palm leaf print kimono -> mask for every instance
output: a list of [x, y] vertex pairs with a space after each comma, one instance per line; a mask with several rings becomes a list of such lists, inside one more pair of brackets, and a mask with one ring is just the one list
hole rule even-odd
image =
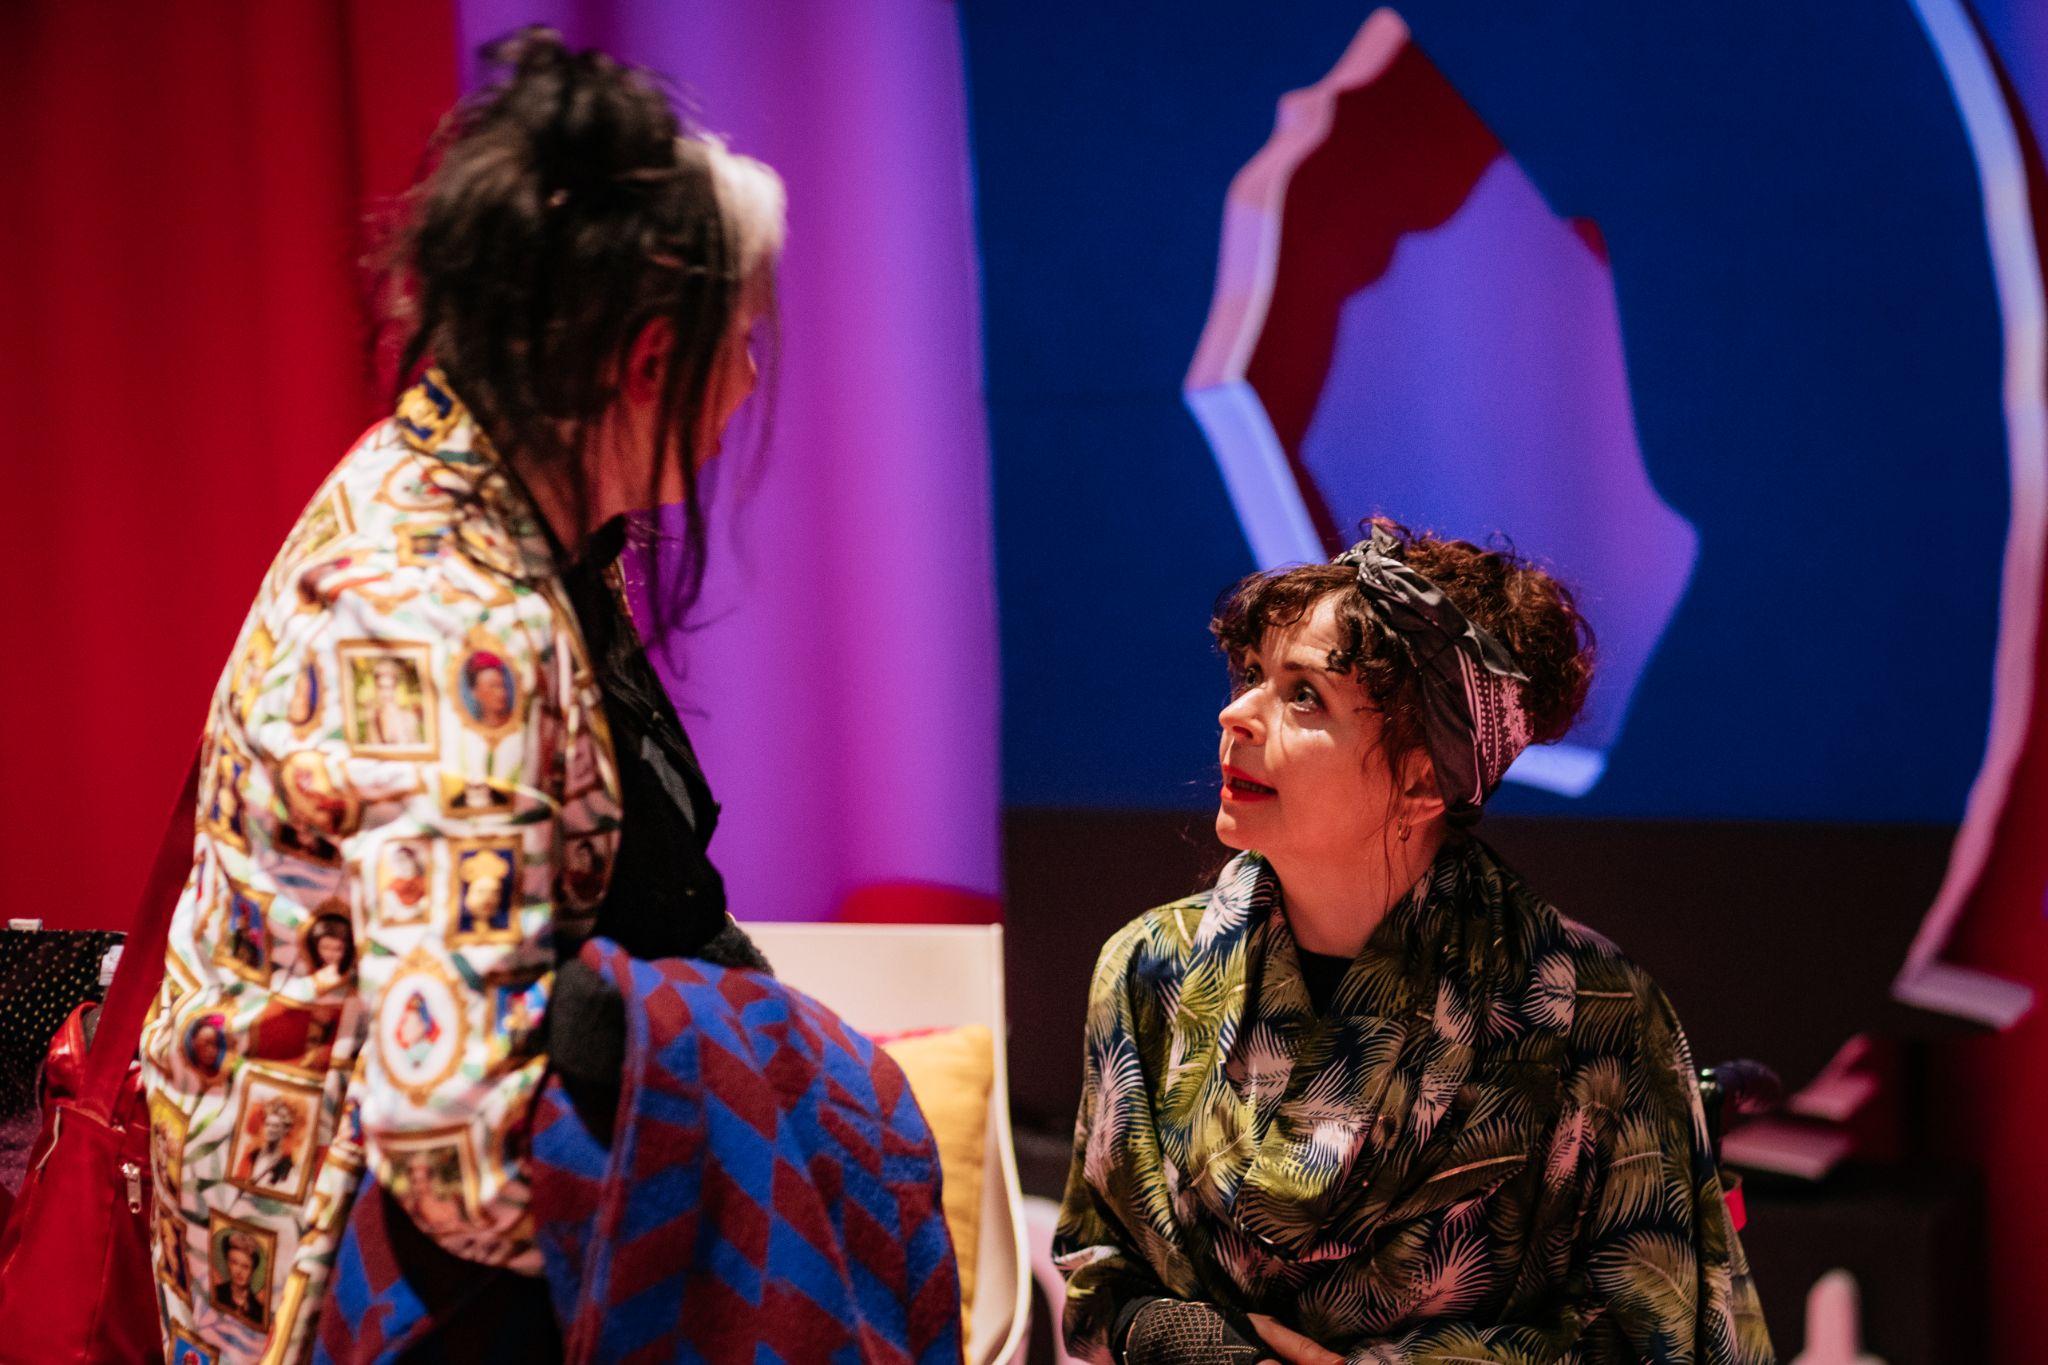
[[1071, 1350], [1092, 1362], [1112, 1359], [1107, 1337], [1122, 1305], [1155, 1294], [1269, 1314], [1353, 1362], [1770, 1362], [1771, 1348], [1710, 1149], [1691, 1056], [1668, 1002], [1646, 974], [1605, 941], [1542, 903], [1477, 839], [1454, 834], [1414, 892], [1381, 921], [1320, 1017], [1311, 1006], [1272, 870], [1255, 853], [1237, 856], [1209, 892], [1145, 913], [1106, 944], [1095, 973], [1088, 1007], [1084, 1091], [1056, 1246], [1068, 1284], [1066, 1331]]

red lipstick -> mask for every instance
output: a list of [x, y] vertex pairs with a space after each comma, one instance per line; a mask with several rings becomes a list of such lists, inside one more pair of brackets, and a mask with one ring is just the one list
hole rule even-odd
[[1271, 786], [1258, 782], [1242, 771], [1229, 765], [1222, 765], [1222, 800], [1239, 803], [1252, 803], [1274, 799], [1278, 794]]

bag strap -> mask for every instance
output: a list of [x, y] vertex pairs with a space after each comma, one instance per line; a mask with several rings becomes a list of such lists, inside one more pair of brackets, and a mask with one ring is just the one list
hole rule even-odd
[[160, 840], [150, 875], [134, 912], [114, 977], [102, 1006], [79, 1093], [79, 1102], [111, 1124], [118, 1093], [136, 1054], [145, 1017], [162, 979], [169, 930], [176, 904], [191, 869], [197, 810], [197, 789], [205, 746], [204, 742], [195, 750], [185, 782]]

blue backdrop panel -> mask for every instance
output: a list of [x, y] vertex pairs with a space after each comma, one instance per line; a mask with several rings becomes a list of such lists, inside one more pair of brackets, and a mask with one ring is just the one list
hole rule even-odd
[[[1558, 216], [1596, 219], [1609, 246], [1639, 445], [1655, 488], [1700, 536], [1693, 577], [1632, 701], [1602, 781], [1577, 800], [1510, 788], [1501, 808], [1592, 815], [1954, 821], [1983, 749], [2007, 504], [2000, 344], [1971, 151], [1926, 37], [1904, 3], [1684, 8], [1591, 1], [1549, 6], [1399, 5], [1418, 43], [1491, 127]], [[1275, 98], [1324, 74], [1369, 11], [1365, 6], [1103, 6], [1070, 0], [963, 5], [983, 257], [1004, 670], [1006, 798], [1012, 805], [1203, 806], [1223, 677], [1203, 630], [1210, 601], [1252, 562], [1202, 436], [1182, 406], [1178, 386], [1207, 312], [1225, 186], [1270, 132]]]

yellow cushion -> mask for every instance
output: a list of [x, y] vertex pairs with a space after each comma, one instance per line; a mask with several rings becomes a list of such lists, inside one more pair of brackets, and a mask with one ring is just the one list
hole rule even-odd
[[971, 1325], [983, 1184], [989, 1098], [995, 1072], [992, 1030], [979, 1024], [885, 1039], [881, 1045], [904, 1071], [914, 1096], [934, 1136], [942, 1168], [944, 1214], [957, 1256], [965, 1324]]

